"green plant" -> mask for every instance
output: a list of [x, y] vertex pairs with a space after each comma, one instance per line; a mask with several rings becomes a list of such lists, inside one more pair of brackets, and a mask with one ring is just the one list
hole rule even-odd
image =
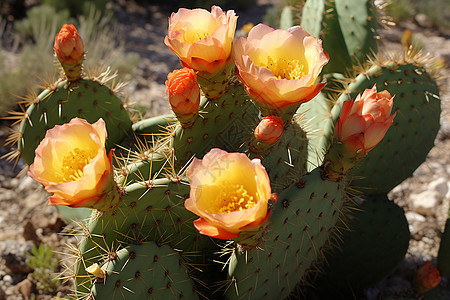
[[[89, 54], [96, 58], [84, 66], [84, 71], [98, 74], [103, 72], [107, 72], [114, 77], [116, 72], [121, 72], [115, 80], [126, 81], [130, 79], [139, 58], [136, 53], [126, 53], [123, 44], [118, 44], [114, 38], [115, 29], [111, 13], [104, 14], [92, 8], [88, 14], [79, 16], [78, 21], [69, 18], [69, 11], [61, 11], [57, 13], [53, 7], [42, 5], [34, 7], [27, 12], [27, 18], [15, 23], [15, 29], [17, 33], [17, 41], [22, 47], [16, 59], [10, 59], [9, 56], [17, 56], [13, 54], [5, 52], [0, 49], [0, 83], [0, 115], [5, 116], [16, 102], [15, 98], [27, 98], [26, 94], [30, 92], [30, 87], [36, 85], [45, 85], [45, 82], [52, 82], [56, 76], [57, 71], [52, 53], [54, 38], [57, 31], [66, 22], [81, 23], [80, 30], [86, 37], [85, 41], [88, 45]], [[31, 93], [30, 98], [36, 96]], [[6, 54], [9, 59], [4, 59]]]
[[[348, 200], [354, 183], [371, 164], [377, 170], [404, 163], [395, 153], [405, 151], [420, 137], [428, 148], [418, 153], [411, 151], [408, 161], [420, 161], [431, 146], [427, 141], [438, 131], [438, 123], [425, 121], [439, 118], [439, 97], [424, 97], [437, 94], [435, 83], [417, 57], [406, 54], [400, 58], [368, 58], [368, 53], [375, 50], [376, 13], [372, 2], [343, 0], [327, 1], [312, 0], [306, 2], [302, 21], [317, 35], [321, 35], [334, 63], [324, 70], [323, 76], [346, 90], [319, 92], [323, 85], [314, 81], [328, 58], [317, 39], [306, 35], [301, 28], [275, 31], [262, 25], [257, 26], [251, 41], [242, 39], [235, 42], [234, 51], [237, 77], [233, 75], [231, 51], [232, 35], [227, 35], [223, 43], [207, 38], [217, 33], [210, 28], [185, 34], [170, 31], [165, 43], [178, 54], [184, 65], [195, 67], [195, 75], [178, 78], [173, 87], [167, 82], [167, 92], [174, 116], [161, 116], [132, 123], [114, 87], [107, 88], [105, 76], [87, 76], [79, 73], [51, 84], [29, 104], [16, 136], [19, 153], [30, 166], [30, 174], [51, 192], [50, 203], [94, 208], [89, 222], [80, 224], [81, 239], [76, 251], [75, 278], [78, 296], [92, 295], [97, 299], [141, 299], [145, 296], [152, 297], [218, 298], [223, 295], [228, 299], [254, 299], [286, 297], [318, 267], [326, 249], [332, 250], [350, 210], [356, 206]], [[372, 219], [389, 228], [383, 213], [374, 216], [378, 206], [374, 200], [362, 214], [368, 221], [355, 222], [369, 228]], [[389, 187], [379, 184], [386, 173], [369, 172], [365, 177], [383, 200]], [[97, 167], [97, 153], [105, 153], [118, 144], [114, 166]], [[392, 105], [396, 107], [395, 123], [387, 133], [395, 136], [379, 146], [387, 165], [382, 165], [373, 150], [393, 122]], [[401, 250], [397, 258], [381, 267], [379, 274], [389, 273], [405, 252]], [[223, 33], [233, 30], [236, 18], [230, 11]], [[270, 34], [287, 38], [274, 48], [271, 40], [261, 40]], [[78, 66], [83, 60], [72, 61], [72, 54], [80, 54], [80, 48], [75, 46], [66, 64]], [[216, 47], [203, 52], [207, 57], [189, 56], [210, 44]], [[76, 124], [84, 124], [78, 134], [63, 135]], [[361, 112], [367, 99], [376, 113]], [[400, 169], [392, 173], [402, 179], [413, 171], [408, 169], [402, 174]], [[104, 130], [108, 136], [106, 151], [98, 140], [105, 139]], [[299, 59], [296, 55], [303, 47], [309, 51]], [[363, 69], [351, 65], [362, 60], [366, 62]], [[298, 86], [304, 78], [310, 78], [311, 84]], [[252, 57], [255, 61], [248, 62], [252, 54], [264, 53], [268, 55]], [[196, 25], [200, 17], [194, 19], [185, 18]], [[215, 14], [223, 15], [219, 8], [213, 8]], [[362, 171], [358, 167], [361, 161], [366, 164]], [[413, 106], [404, 103], [405, 99], [412, 100]], [[398, 225], [406, 233], [404, 221]], [[413, 126], [415, 122], [421, 122], [420, 129]], [[407, 238], [403, 233], [401, 247]], [[262, 122], [268, 118], [277, 122]], [[349, 246], [352, 251], [359, 246]], [[392, 203], [384, 201], [388, 208]]]
[[34, 270], [31, 274], [31, 276], [37, 283], [40, 288], [47, 292], [54, 292], [60, 284], [60, 280], [57, 279], [58, 271], [59, 267], [58, 260], [54, 255], [51, 249], [48, 245], [42, 243], [37, 247], [33, 246], [31, 253], [27, 253], [27, 265]]

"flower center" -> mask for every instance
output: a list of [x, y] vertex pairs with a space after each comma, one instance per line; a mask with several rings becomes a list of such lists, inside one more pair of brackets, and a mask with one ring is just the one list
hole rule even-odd
[[190, 44], [192, 44], [209, 36], [210, 34], [207, 32], [194, 32], [187, 37], [186, 38], [186, 42]]
[[92, 151], [82, 150], [78, 148], [73, 149], [75, 150], [69, 152], [69, 154], [64, 157], [61, 169], [61, 171], [56, 174], [60, 179], [61, 182], [65, 182], [78, 181], [84, 176], [83, 169], [87, 164], [89, 164], [92, 159], [97, 154]]
[[243, 185], [226, 183], [223, 183], [219, 194], [217, 198], [216, 207], [213, 207], [211, 213], [217, 213], [222, 214], [236, 211], [240, 211], [251, 208], [257, 204], [259, 196], [257, 192], [254, 196], [250, 195]]
[[300, 78], [305, 75], [304, 69], [304, 65], [298, 60], [289, 60], [281, 58], [275, 58], [275, 60], [269, 56], [267, 61], [267, 65], [262, 64], [257, 67], [265, 67], [269, 69], [277, 79], [281, 79], [296, 80]]

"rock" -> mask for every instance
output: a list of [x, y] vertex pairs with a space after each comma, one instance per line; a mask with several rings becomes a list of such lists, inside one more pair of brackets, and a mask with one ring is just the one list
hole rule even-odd
[[18, 274], [16, 273], [26, 274], [32, 272], [32, 269], [27, 265], [26, 260], [26, 253], [31, 251], [34, 242], [28, 241], [7, 240], [0, 242], [0, 256], [5, 262], [5, 266], [9, 269], [11, 274]]
[[426, 218], [422, 215], [413, 211], [409, 211], [405, 213], [405, 218], [406, 216], [409, 226], [410, 233], [411, 232], [417, 232], [418, 230], [417, 225], [418, 223], [422, 223], [426, 221]]
[[27, 221], [24, 226], [23, 231], [23, 236], [26, 241], [32, 241], [37, 248], [40, 244], [40, 241], [36, 233], [36, 230], [32, 222], [28, 221]]
[[435, 190], [426, 190], [418, 194], [411, 194], [410, 199], [413, 205], [415, 212], [425, 216], [431, 216], [435, 215], [436, 206], [437, 206], [443, 197], [444, 196], [440, 194]]
[[16, 286], [17, 290], [22, 296], [25, 300], [30, 299], [31, 294], [36, 290], [36, 285], [28, 278], [25, 279], [17, 284]]
[[430, 190], [438, 192], [443, 197], [448, 193], [449, 189], [449, 184], [450, 184], [447, 178], [441, 177], [429, 183], [428, 188], [428, 190]]
[[422, 13], [420, 13], [415, 16], [415, 20], [418, 24], [419, 26], [424, 27], [430, 27], [432, 26], [432, 22], [429, 20], [428, 16]]

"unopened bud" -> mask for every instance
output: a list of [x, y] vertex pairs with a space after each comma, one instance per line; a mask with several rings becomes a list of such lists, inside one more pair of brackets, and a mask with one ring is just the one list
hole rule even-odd
[[173, 111], [181, 123], [185, 127], [193, 123], [194, 117], [198, 114], [198, 110], [200, 102], [200, 89], [197, 82], [197, 73], [193, 70], [186, 67], [182, 69], [173, 71], [174, 72], [168, 74], [168, 78], [166, 82], [166, 94]]
[[81, 38], [75, 27], [71, 24], [65, 24], [60, 31], [56, 36], [55, 40], [54, 47], [55, 52], [58, 59], [62, 65], [67, 77], [68, 77], [69, 81], [74, 81], [80, 79], [81, 73], [81, 67], [84, 55], [84, 43]]
[[284, 124], [282, 118], [277, 116], [270, 116], [262, 119], [254, 131], [254, 135], [257, 140], [267, 145], [273, 145], [279, 140], [283, 133]]

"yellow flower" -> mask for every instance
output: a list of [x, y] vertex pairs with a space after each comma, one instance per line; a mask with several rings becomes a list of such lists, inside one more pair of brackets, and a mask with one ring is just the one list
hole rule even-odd
[[324, 84], [316, 84], [316, 80], [324, 65], [328, 62], [329, 58], [322, 48], [322, 41], [310, 35], [301, 27], [297, 26], [285, 30], [281, 29], [275, 30], [263, 24], [259, 24], [251, 29], [247, 38], [239, 38], [234, 45], [234, 51], [237, 74], [245, 85], [247, 93], [262, 106], [271, 110], [283, 108], [294, 104], [298, 104], [309, 101], [323, 88]]
[[112, 151], [108, 154], [104, 146], [107, 134], [105, 123], [102, 119], [91, 125], [86, 120], [75, 118], [65, 125], [57, 125], [48, 131], [36, 150], [35, 160], [29, 169], [28, 175], [45, 186], [46, 191], [54, 194], [49, 197], [49, 204], [65, 205], [73, 207], [85, 207], [103, 210], [111, 209], [119, 200], [117, 189], [113, 179], [112, 164]]
[[172, 13], [169, 22], [168, 34], [165, 38], [165, 44], [173, 51], [177, 54], [185, 66], [210, 75], [214, 75], [224, 68], [231, 61], [232, 43], [236, 27], [237, 17], [234, 11], [230, 10], [224, 13], [220, 7], [212, 6], [211, 12], [201, 9], [195, 9], [191, 10], [183, 8], [179, 9], [177, 13]]
[[190, 197], [185, 202], [185, 207], [192, 212], [200, 217], [194, 224], [201, 234], [222, 239], [229, 239], [238, 237], [243, 230], [255, 230], [268, 220], [270, 213], [268, 209], [268, 201], [271, 197], [271, 191], [270, 182], [266, 171], [259, 159], [250, 160], [244, 153], [231, 153], [215, 148], [206, 154], [202, 160], [195, 158], [188, 169], [187, 174], [191, 186]]

